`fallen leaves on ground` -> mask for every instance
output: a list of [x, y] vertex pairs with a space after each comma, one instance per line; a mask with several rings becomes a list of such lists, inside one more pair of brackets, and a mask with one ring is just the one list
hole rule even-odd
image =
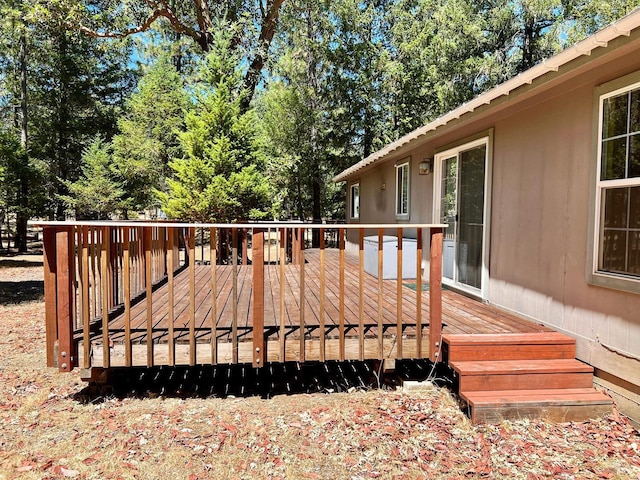
[[279, 396], [272, 399], [248, 398], [105, 398], [99, 403], [81, 403], [77, 396], [86, 386], [75, 373], [63, 374], [45, 367], [44, 340], [44, 306], [41, 301], [0, 307], [0, 479], [45, 479], [64, 478], [87, 479], [151, 479], [162, 478], [207, 479], [244, 478], [297, 479], [491, 478], [518, 479], [640, 479], [640, 433], [623, 417], [616, 414], [594, 422], [559, 424], [525, 420], [486, 426], [472, 426], [446, 389], [408, 392], [377, 390], [346, 393]]

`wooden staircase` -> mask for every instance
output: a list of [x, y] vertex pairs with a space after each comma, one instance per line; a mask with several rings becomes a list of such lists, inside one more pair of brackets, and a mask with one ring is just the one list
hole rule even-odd
[[557, 422], [582, 421], [604, 415], [612, 411], [612, 399], [593, 388], [593, 368], [575, 359], [575, 339], [556, 332], [538, 332], [510, 334], [443, 334], [443, 361], [448, 362], [458, 380], [458, 394], [468, 408], [472, 423], [492, 423], [523, 418], [543, 418]]

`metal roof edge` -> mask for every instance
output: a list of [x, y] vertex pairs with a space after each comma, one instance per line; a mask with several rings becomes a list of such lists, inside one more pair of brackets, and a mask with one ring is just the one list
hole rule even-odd
[[640, 7], [620, 19], [583, 40], [495, 87], [483, 93], [433, 121], [414, 130], [403, 136], [348, 168], [333, 178], [336, 183], [344, 181], [350, 176], [360, 170], [387, 157], [394, 152], [407, 144], [412, 143], [429, 132], [436, 130], [484, 105], [489, 105], [495, 100], [526, 84], [530, 84], [536, 79], [552, 71], [557, 71], [562, 66], [582, 56], [590, 56], [592, 51], [600, 47], [606, 48], [611, 41], [622, 36], [629, 36], [632, 30], [640, 27]]

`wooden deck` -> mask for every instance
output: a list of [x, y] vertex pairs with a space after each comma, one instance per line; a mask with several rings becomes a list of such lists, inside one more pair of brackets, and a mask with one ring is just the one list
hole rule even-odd
[[[364, 348], [364, 358], [379, 358], [380, 342], [385, 358], [413, 358], [429, 356], [428, 328], [429, 310], [429, 291], [422, 291], [422, 318], [421, 333], [417, 332], [415, 280], [385, 280], [381, 282], [372, 275], [365, 273], [361, 297], [359, 278], [359, 260], [357, 256], [345, 254], [343, 306], [336, 273], [340, 270], [339, 249], [324, 250], [324, 270], [331, 273], [324, 279], [325, 295], [321, 296], [320, 250], [305, 250], [304, 272], [301, 276], [301, 265], [264, 265], [264, 332], [267, 362], [340, 359], [341, 345], [344, 341], [344, 359], [360, 359], [361, 338]], [[215, 328], [212, 322], [212, 302], [211, 265], [196, 265], [194, 278], [195, 284], [194, 332], [197, 363], [240, 363], [252, 361], [253, 267], [236, 265], [236, 303], [232, 279], [234, 267], [230, 265], [216, 265]], [[169, 360], [169, 344], [174, 337], [175, 364], [190, 364], [190, 277], [188, 268], [176, 275], [173, 281], [173, 302], [169, 301], [169, 282], [158, 288], [152, 294], [152, 315], [148, 315], [148, 302], [142, 297], [130, 310], [132, 365], [147, 365], [148, 333], [153, 333], [153, 365], [167, 364]], [[549, 331], [546, 327], [538, 325], [445, 288], [442, 294], [442, 332], [455, 334], [518, 333]], [[122, 312], [109, 321], [110, 366], [125, 366], [125, 316]], [[91, 366], [102, 367], [104, 333], [101, 328], [92, 329], [91, 346]], [[402, 326], [402, 353], [398, 355], [398, 317]], [[169, 323], [171, 303], [174, 317], [172, 334]], [[83, 341], [79, 338], [78, 350], [82, 364]], [[344, 329], [340, 328], [341, 309], [344, 313]], [[284, 283], [285, 287], [283, 306], [280, 290]], [[382, 319], [383, 331], [379, 332], [379, 315]], [[285, 271], [285, 281], [281, 282], [281, 271]], [[152, 329], [148, 328], [148, 318], [152, 318]], [[300, 340], [302, 329], [305, 341]], [[416, 351], [419, 342], [422, 352]], [[416, 341], [419, 334], [423, 341]]]
[[[197, 366], [241, 364], [257, 372], [271, 371], [274, 363], [319, 361], [423, 359], [446, 363], [473, 422], [498, 421], [503, 418], [546, 416], [561, 421], [586, 419], [610, 411], [611, 399], [591, 389], [593, 369], [575, 360], [575, 340], [496, 308], [442, 287], [443, 224], [382, 225], [236, 224], [183, 224], [163, 222], [50, 222], [44, 224], [44, 251], [47, 364], [65, 372], [80, 366], [85, 380], [113, 367]], [[385, 254], [384, 235], [391, 235], [396, 248]], [[395, 271], [396, 280], [382, 280], [383, 272]], [[348, 255], [347, 239], [358, 255]], [[200, 258], [196, 252], [196, 236], [199, 240]]]

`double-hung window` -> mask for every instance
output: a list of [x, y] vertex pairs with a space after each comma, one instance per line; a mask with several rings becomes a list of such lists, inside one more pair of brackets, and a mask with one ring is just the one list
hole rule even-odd
[[408, 159], [399, 163], [395, 166], [396, 186], [396, 217], [407, 218], [409, 215], [409, 165], [409, 161]]
[[359, 219], [360, 209], [360, 183], [355, 183], [350, 186], [350, 219]]
[[598, 176], [596, 184], [596, 249], [594, 273], [608, 277], [640, 282], [640, 82], [630, 86], [610, 92], [600, 97], [598, 155]]

